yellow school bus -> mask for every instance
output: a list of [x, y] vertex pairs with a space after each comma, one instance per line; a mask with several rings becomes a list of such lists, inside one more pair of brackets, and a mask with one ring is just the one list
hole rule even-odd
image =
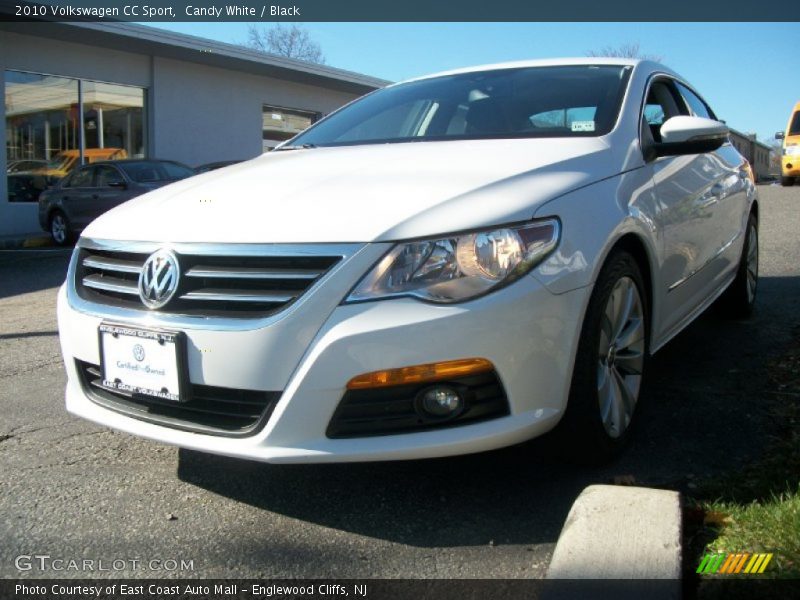
[[800, 101], [794, 107], [790, 115], [785, 132], [779, 132], [775, 135], [777, 139], [783, 139], [781, 166], [782, 171], [781, 184], [785, 186], [792, 186], [800, 175]]

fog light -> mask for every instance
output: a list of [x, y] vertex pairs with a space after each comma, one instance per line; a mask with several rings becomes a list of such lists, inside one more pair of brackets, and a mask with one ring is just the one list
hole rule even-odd
[[450, 417], [457, 415], [464, 409], [464, 401], [462, 395], [454, 388], [450, 386], [439, 385], [430, 387], [422, 391], [419, 397], [422, 410], [430, 416], [439, 418]]

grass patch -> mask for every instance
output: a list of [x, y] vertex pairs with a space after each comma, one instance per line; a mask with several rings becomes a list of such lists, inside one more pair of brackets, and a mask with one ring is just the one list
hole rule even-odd
[[[800, 330], [797, 330], [794, 342], [786, 353], [768, 364], [769, 389], [765, 392], [764, 407], [768, 410], [772, 426], [770, 445], [760, 460], [730, 475], [701, 483], [693, 498], [688, 499], [686, 524], [688, 541], [685, 567], [687, 574], [693, 574], [704, 552], [771, 552], [775, 555], [763, 576], [782, 579], [800, 579], [800, 430]], [[703, 580], [725, 577], [701, 575]]]
[[777, 577], [800, 578], [800, 486], [792, 492], [776, 495], [765, 501], [755, 501], [746, 505], [730, 502], [707, 502], [704, 507], [708, 516], [724, 515], [718, 535], [708, 546], [710, 552], [773, 552], [775, 556], [767, 571]]

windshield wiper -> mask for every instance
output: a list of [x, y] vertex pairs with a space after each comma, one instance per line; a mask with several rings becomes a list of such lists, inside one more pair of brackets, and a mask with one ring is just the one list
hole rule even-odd
[[312, 143], [306, 143], [301, 145], [288, 145], [279, 147], [274, 149], [274, 151], [283, 151], [305, 149], [312, 149], [318, 147]]

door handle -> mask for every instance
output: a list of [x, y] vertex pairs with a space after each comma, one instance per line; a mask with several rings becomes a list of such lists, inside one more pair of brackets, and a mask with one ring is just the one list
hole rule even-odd
[[725, 186], [724, 186], [720, 183], [716, 183], [712, 186], [711, 190], [711, 194], [715, 197], [718, 198], [723, 194], [725, 190]]
[[94, 194], [91, 196], [93, 200], [95, 200], [99, 199], [99, 195], [98, 194]]
[[718, 202], [718, 198], [712, 193], [708, 193], [699, 197], [695, 203], [695, 207], [698, 209], [704, 209], [709, 207]]

